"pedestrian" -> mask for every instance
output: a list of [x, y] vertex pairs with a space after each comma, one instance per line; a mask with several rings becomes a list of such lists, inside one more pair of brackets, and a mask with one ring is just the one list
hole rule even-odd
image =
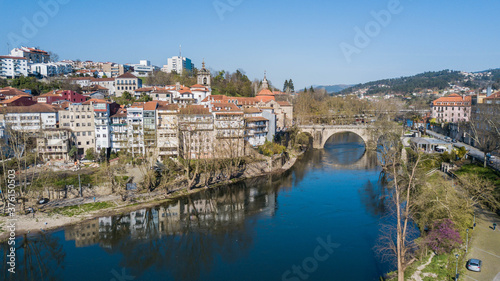
[[497, 224], [495, 223], [493, 223], [493, 230], [497, 230], [496, 229]]
[[94, 195], [93, 200], [95, 203], [96, 201], [96, 197]]

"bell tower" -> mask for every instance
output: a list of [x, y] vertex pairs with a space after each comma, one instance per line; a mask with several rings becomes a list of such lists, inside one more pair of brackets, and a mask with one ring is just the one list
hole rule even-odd
[[266, 70], [264, 73], [264, 79], [263, 79], [261, 88], [264, 89], [269, 89], [269, 85], [266, 77]]
[[205, 68], [205, 63], [203, 59], [202, 68], [198, 71], [197, 78], [197, 83], [199, 84], [207, 87], [211, 87], [211, 76], [210, 71]]

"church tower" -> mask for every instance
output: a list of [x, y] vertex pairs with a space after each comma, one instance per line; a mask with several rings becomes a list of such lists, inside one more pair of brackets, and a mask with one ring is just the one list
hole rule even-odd
[[269, 89], [269, 85], [266, 77], [266, 70], [264, 73], [264, 80], [263, 78], [261, 89]]
[[211, 87], [211, 76], [210, 71], [205, 68], [205, 63], [203, 59], [202, 68], [198, 71], [197, 78], [197, 84], [199, 84], [207, 87]]

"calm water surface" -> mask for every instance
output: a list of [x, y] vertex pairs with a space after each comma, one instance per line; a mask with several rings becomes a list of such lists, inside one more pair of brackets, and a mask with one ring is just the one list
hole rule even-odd
[[[18, 237], [17, 272], [14, 279], [0, 274], [1, 280], [100, 280], [121, 281], [146, 280], [376, 280], [391, 268], [376, 256], [373, 249], [379, 234], [379, 225], [385, 218], [385, 208], [379, 197], [386, 191], [379, 184], [380, 171], [375, 155], [366, 153], [362, 141], [353, 134], [334, 135], [323, 150], [310, 152], [297, 162], [293, 169], [282, 175], [254, 179], [228, 187], [201, 192], [171, 203], [112, 217], [103, 217], [42, 235]], [[5, 245], [0, 251], [5, 260]], [[6, 261], [1, 259], [4, 274]]]

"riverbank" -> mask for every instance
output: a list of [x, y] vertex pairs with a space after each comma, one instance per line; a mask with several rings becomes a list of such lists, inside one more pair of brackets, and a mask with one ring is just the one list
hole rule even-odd
[[[137, 194], [127, 201], [122, 201], [120, 195], [112, 195], [82, 198], [77, 198], [57, 200], [56, 206], [64, 206], [50, 209], [45, 212], [36, 212], [34, 217], [32, 213], [26, 215], [16, 213], [16, 220], [15, 232], [16, 236], [28, 233], [34, 233], [47, 231], [75, 224], [98, 217], [105, 216], [111, 216], [123, 213], [127, 213], [139, 209], [151, 207], [174, 200], [180, 197], [199, 192], [206, 189], [215, 188], [252, 178], [274, 174], [282, 173], [290, 169], [303, 154], [303, 152], [296, 155], [291, 156], [289, 160], [280, 167], [270, 167], [270, 169], [259, 169], [253, 168], [249, 169], [248, 173], [244, 173], [239, 177], [228, 180], [222, 180], [202, 188], [198, 188], [190, 190], [182, 189], [176, 191], [168, 194], [159, 191], [150, 193]], [[10, 232], [7, 227], [10, 217], [0, 217], [0, 241], [4, 241], [9, 238]], [[92, 211], [79, 210], [73, 206], [88, 206]], [[101, 205], [105, 208], [95, 208], [99, 203], [108, 202], [108, 205]], [[68, 209], [72, 209], [76, 212], [64, 212]]]

